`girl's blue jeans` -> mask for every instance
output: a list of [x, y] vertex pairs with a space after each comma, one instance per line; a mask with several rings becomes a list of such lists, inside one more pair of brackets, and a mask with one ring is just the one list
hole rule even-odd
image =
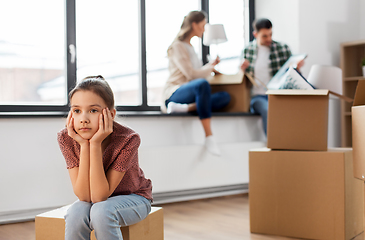
[[123, 239], [120, 227], [123, 226], [128, 226], [136, 223], [146, 218], [151, 210], [151, 204], [149, 200], [141, 196], [134, 194], [129, 195], [122, 195], [111, 197], [104, 201], [96, 203], [92, 203], [81, 201], [77, 201], [69, 208], [65, 217], [66, 226], [65, 227], [65, 240], [90, 240], [90, 233], [94, 229], [96, 238], [100, 240], [121, 240]]
[[197, 111], [200, 119], [211, 118], [211, 112], [222, 109], [229, 104], [231, 98], [228, 93], [223, 91], [211, 94], [211, 89], [210, 85], [208, 81], [204, 79], [196, 79], [180, 86], [171, 96], [165, 103], [166, 105], [170, 102], [185, 104], [196, 103], [197, 107]]
[[265, 135], [267, 135], [267, 121], [268, 103], [268, 96], [266, 95], [255, 95], [257, 96], [253, 96], [250, 103], [250, 111], [253, 113], [261, 115], [263, 124], [263, 127]]

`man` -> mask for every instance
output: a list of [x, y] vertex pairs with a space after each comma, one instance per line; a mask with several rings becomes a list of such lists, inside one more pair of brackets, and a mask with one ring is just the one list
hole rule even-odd
[[[270, 80], [284, 64], [292, 54], [289, 48], [286, 44], [279, 43], [272, 40], [272, 23], [267, 19], [263, 18], [254, 21], [253, 25], [254, 29], [253, 33], [255, 40], [249, 43], [249, 44], [243, 51], [241, 57], [243, 61], [240, 67], [244, 71], [250, 74], [263, 83], [267, 84]], [[267, 95], [265, 94], [266, 90], [263, 86], [253, 86], [251, 92], [252, 98], [250, 104], [250, 111], [261, 115], [263, 122], [263, 127], [266, 136], [267, 133], [267, 121], [268, 99]], [[304, 61], [300, 61], [297, 65], [297, 71], [304, 63]]]

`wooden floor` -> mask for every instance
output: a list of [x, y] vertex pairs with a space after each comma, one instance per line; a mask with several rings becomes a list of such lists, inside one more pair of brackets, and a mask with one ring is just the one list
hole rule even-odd
[[[244, 194], [240, 195], [200, 200], [176, 203], [161, 205], [164, 209], [165, 240], [255, 240], [288, 240], [293, 238], [255, 234], [251, 234], [249, 228], [249, 219], [248, 196]], [[34, 220], [31, 222], [12, 224], [0, 225], [0, 240], [35, 240]], [[363, 234], [352, 240], [364, 240]]]

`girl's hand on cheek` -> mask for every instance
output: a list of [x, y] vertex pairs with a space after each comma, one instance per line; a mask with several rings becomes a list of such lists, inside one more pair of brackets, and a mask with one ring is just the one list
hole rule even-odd
[[74, 128], [74, 118], [72, 116], [72, 112], [70, 111], [68, 116], [67, 119], [67, 124], [66, 126], [68, 131], [68, 135], [80, 144], [80, 145], [84, 143], [88, 143], [88, 140], [83, 138], [78, 134], [77, 133]]
[[113, 119], [110, 111], [107, 107], [105, 110], [104, 108], [101, 115], [100, 113], [99, 120], [99, 128], [98, 130], [90, 140], [90, 143], [94, 143], [101, 144], [104, 139], [110, 135], [113, 131]]

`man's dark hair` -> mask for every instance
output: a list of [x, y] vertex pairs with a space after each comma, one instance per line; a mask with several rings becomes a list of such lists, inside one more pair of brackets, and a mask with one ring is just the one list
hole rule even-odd
[[256, 32], [260, 31], [262, 29], [270, 29], [272, 28], [272, 24], [270, 20], [265, 18], [261, 18], [256, 20], [253, 22], [253, 27]]

